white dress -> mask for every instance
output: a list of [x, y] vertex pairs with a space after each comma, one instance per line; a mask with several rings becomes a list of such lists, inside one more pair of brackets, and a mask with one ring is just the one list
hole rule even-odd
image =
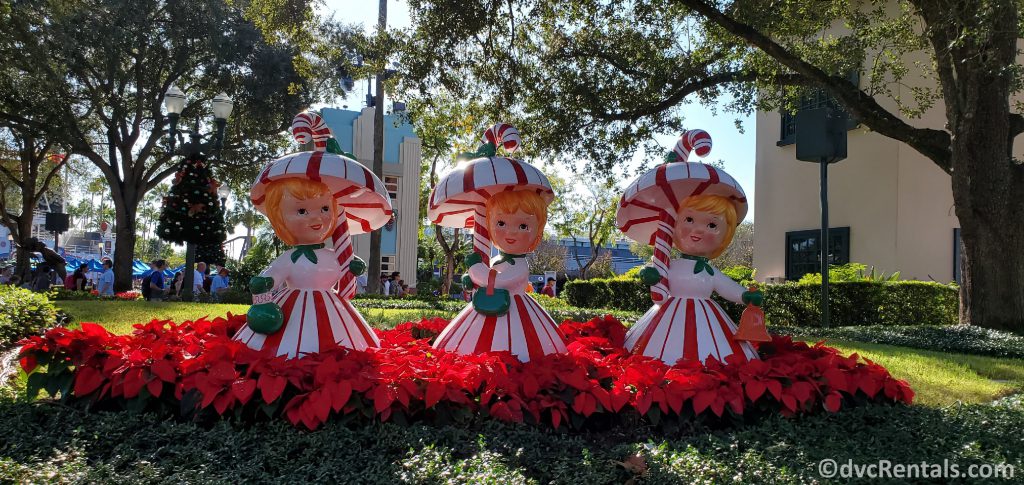
[[681, 358], [704, 361], [710, 356], [724, 363], [726, 357], [735, 353], [743, 355], [745, 360], [760, 358], [749, 342], [739, 341], [734, 338], [737, 328], [722, 308], [711, 299], [712, 292], [737, 303], [742, 303], [743, 287], [713, 267], [714, 276], [704, 271], [694, 274], [695, 261], [688, 259], [675, 259], [670, 262], [667, 278], [670, 296], [660, 304], [654, 304], [626, 334], [625, 347], [632, 352], [658, 358], [671, 366]]
[[268, 335], [255, 332], [245, 325], [236, 334], [234, 338], [257, 350], [272, 349], [275, 355], [283, 355], [292, 358], [336, 347], [345, 347], [359, 350], [379, 346], [379, 341], [371, 328], [347, 299], [341, 299], [333, 289], [348, 268], [342, 269], [332, 248], [315, 249], [317, 264], [302, 255], [294, 263], [290, 257], [295, 250], [286, 251], [260, 275], [274, 277], [274, 291], [280, 291], [272, 300], [281, 307], [284, 315], [284, 324], [278, 331]]
[[[529, 275], [529, 266], [526, 257], [517, 257], [509, 261], [498, 263], [494, 267], [498, 272], [495, 279], [495, 288], [508, 290], [511, 299], [508, 313], [500, 316], [489, 316], [478, 313], [471, 303], [443, 330], [434, 343], [435, 348], [462, 354], [472, 354], [490, 351], [509, 351], [523, 362], [548, 354], [566, 352], [565, 340], [552, 318], [531, 296], [525, 293]], [[486, 291], [490, 268], [481, 262], [470, 268], [469, 275], [480, 291]], [[501, 256], [496, 256], [492, 261], [498, 261]]]

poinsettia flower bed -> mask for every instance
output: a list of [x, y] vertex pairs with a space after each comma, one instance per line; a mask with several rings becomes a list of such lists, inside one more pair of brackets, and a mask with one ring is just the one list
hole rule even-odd
[[464, 356], [432, 349], [429, 344], [448, 322], [438, 318], [402, 324], [391, 330], [377, 330], [382, 348], [359, 351], [336, 349], [293, 361], [255, 351], [229, 338], [245, 321], [244, 315], [183, 323], [156, 321], [137, 326], [132, 335], [113, 335], [98, 325], [85, 323], [80, 329], [57, 328], [22, 341], [20, 364], [29, 375], [29, 393], [33, 398], [41, 388], [65, 401], [95, 409], [149, 409], [193, 419], [225, 415], [242, 420], [285, 418], [294, 425], [315, 430], [329, 419], [358, 420], [449, 422], [483, 417], [542, 426], [582, 428], [641, 422], [658, 425], [697, 419], [717, 423], [739, 422], [774, 413], [793, 415], [823, 411], [834, 412], [845, 406], [870, 402], [911, 403], [914, 394], [905, 381], [896, 380], [883, 367], [854, 355], [847, 357], [820, 343], [812, 346], [782, 336], [759, 346], [763, 361], [682, 363], [670, 367], [657, 360], [627, 353], [622, 347], [626, 328], [611, 316], [585, 322], [566, 321], [560, 326], [569, 341], [568, 352], [522, 363], [506, 352]]

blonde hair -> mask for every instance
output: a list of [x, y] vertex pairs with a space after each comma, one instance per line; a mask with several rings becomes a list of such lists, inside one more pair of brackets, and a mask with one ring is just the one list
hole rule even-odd
[[725, 236], [721, 244], [712, 254], [708, 259], [714, 259], [721, 255], [731, 242], [734, 236], [735, 230], [738, 223], [737, 218], [737, 212], [734, 204], [726, 197], [715, 195], [698, 195], [686, 198], [681, 205], [679, 209], [680, 212], [687, 208], [699, 211], [712, 213], [724, 217], [726, 221], [726, 231]]
[[499, 192], [489, 198], [485, 205], [488, 228], [493, 235], [495, 222], [494, 212], [499, 209], [505, 213], [510, 214], [520, 211], [536, 217], [538, 222], [538, 232], [536, 238], [530, 246], [535, 247], [543, 237], [543, 229], [546, 225], [548, 204], [541, 195], [531, 190], [514, 190]]
[[[330, 192], [328, 186], [321, 182], [297, 178], [289, 178], [271, 182], [266, 186], [265, 194], [264, 210], [276, 234], [286, 245], [296, 245], [296, 238], [286, 227], [283, 216], [280, 210], [280, 204], [285, 190], [293, 197], [302, 200], [318, 197]], [[331, 197], [332, 210], [337, 213], [337, 200]], [[329, 234], [333, 231], [337, 220], [332, 220]]]

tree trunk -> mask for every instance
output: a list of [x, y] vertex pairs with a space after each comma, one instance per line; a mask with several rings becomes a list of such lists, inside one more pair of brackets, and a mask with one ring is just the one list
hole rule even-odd
[[[384, 79], [385, 71], [384, 67], [376, 76], [376, 86], [374, 124], [374, 154], [372, 172], [383, 181], [383, 139]], [[381, 247], [382, 233], [381, 229], [373, 230], [370, 237], [370, 260], [368, 266], [368, 293], [377, 293], [381, 291], [379, 277], [381, 270]], [[379, 0], [378, 35], [382, 35], [386, 29], [387, 7], [387, 0]]]
[[435, 234], [435, 238], [441, 246], [445, 256], [445, 268], [442, 277], [440, 296], [445, 297], [450, 294], [450, 289], [453, 281], [456, 264], [455, 256], [459, 248], [459, 229], [454, 229], [454, 235], [452, 244], [448, 245], [444, 238], [441, 230], [441, 226], [435, 225], [434, 228]]
[[16, 258], [16, 265], [15, 274], [20, 276], [23, 283], [30, 280], [31, 274], [31, 265], [30, 256], [33, 252], [27, 248], [30, 247], [32, 216], [34, 207], [28, 210], [28, 217], [25, 217], [24, 207], [22, 216], [17, 219], [17, 231], [13, 235], [18, 246]]
[[114, 278], [114, 291], [120, 292], [132, 290], [132, 281], [135, 239], [136, 237], [134, 229], [137, 216], [137, 203], [133, 204], [123, 202], [119, 204], [115, 200], [115, 205], [124, 205], [116, 211], [116, 222], [113, 264]]
[[957, 136], [953, 137], [953, 191], [957, 216], [960, 222], [962, 246], [961, 259], [960, 319], [961, 323], [1024, 333], [1024, 224], [1021, 219], [1024, 212], [1024, 167], [1010, 159], [1009, 127], [1006, 121], [1009, 111], [1008, 95], [978, 93], [971, 105], [971, 114], [961, 117]]

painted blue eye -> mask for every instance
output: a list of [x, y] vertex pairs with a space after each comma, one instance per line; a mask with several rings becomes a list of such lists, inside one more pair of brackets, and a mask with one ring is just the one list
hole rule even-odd
[[305, 215], [307, 214], [307, 210], [303, 208], [301, 209], [299, 209], [298, 212], [301, 215]]
[[715, 223], [709, 223], [708, 226], [710, 229], [714, 229], [717, 228], [717, 224]]
[[687, 216], [684, 220], [688, 223], [693, 223], [694, 221], [695, 220], [691, 217]]
[[497, 224], [498, 227], [503, 227], [507, 224], [503, 221], [498, 221]]
[[527, 230], [528, 228], [529, 227], [525, 224], [520, 224], [519, 227], [520, 230]]
[[330, 206], [323, 206], [321, 210], [324, 213], [329, 213], [330, 211]]

